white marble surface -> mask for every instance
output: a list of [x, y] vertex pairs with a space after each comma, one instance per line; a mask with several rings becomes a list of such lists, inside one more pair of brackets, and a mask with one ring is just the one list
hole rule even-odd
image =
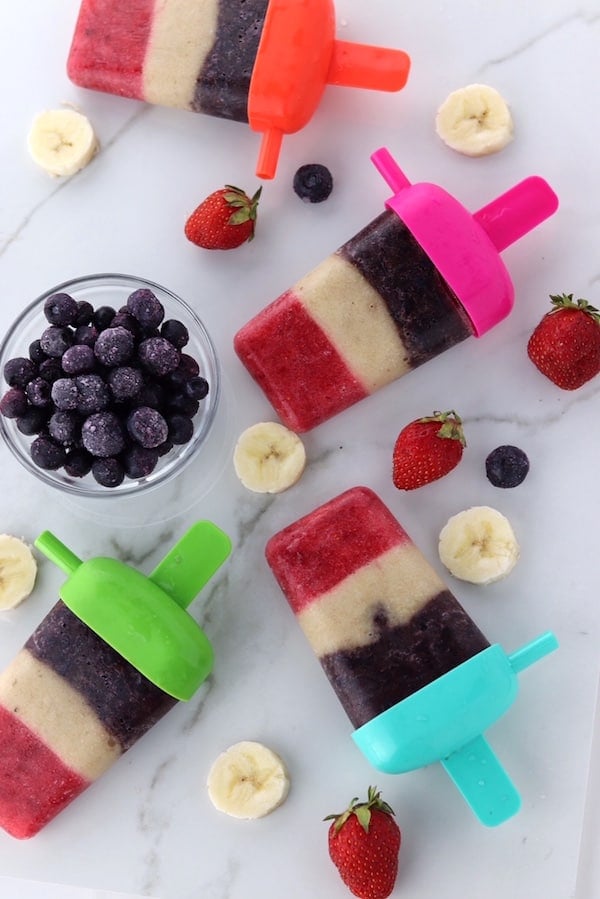
[[[215, 673], [197, 698], [173, 711], [109, 773], [35, 839], [22, 843], [0, 835], [0, 875], [166, 899], [348, 896], [327, 856], [324, 816], [376, 782], [394, 806], [404, 834], [396, 896], [507, 899], [591, 899], [600, 895], [592, 849], [598, 840], [598, 773], [584, 823], [599, 657], [597, 446], [600, 442], [600, 379], [573, 393], [561, 392], [536, 372], [524, 353], [528, 334], [546, 309], [548, 294], [566, 290], [600, 303], [598, 121], [600, 0], [552, 0], [524, 5], [518, 0], [397, 3], [392, 0], [337, 0], [340, 37], [402, 47], [413, 56], [412, 74], [405, 91], [388, 97], [330, 87], [314, 120], [303, 132], [286, 140], [277, 179], [265, 185], [257, 239], [231, 254], [202, 252], [183, 238], [184, 219], [200, 198], [227, 181], [252, 190], [258, 139], [244, 126], [80, 90], [68, 83], [64, 65], [79, 3], [32, 0], [27, 4], [0, 4], [0, 65], [4, 124], [0, 136], [0, 328], [42, 290], [71, 277], [105, 270], [144, 275], [185, 296], [201, 314], [217, 345], [225, 380], [223, 408], [206, 461], [199, 459], [192, 479], [142, 503], [113, 508], [69, 504], [33, 481], [0, 445], [1, 530], [33, 538], [48, 527], [82, 556], [111, 553], [147, 571], [194, 518], [210, 517], [233, 537], [232, 559], [192, 607], [216, 647]], [[522, 675], [518, 702], [488, 735], [522, 793], [523, 809], [511, 822], [491, 831], [478, 824], [438, 766], [394, 778], [374, 773], [351, 742], [349, 725], [265, 564], [262, 547], [275, 530], [357, 482], [375, 488], [437, 568], [436, 536], [449, 515], [472, 504], [493, 504], [511, 519], [522, 546], [521, 562], [507, 580], [483, 590], [450, 579], [450, 585], [490, 638], [511, 650], [548, 628], [557, 633], [561, 650]], [[411, 179], [436, 181], [474, 210], [528, 174], [544, 175], [561, 198], [559, 213], [503, 255], [516, 283], [517, 303], [511, 318], [482, 340], [471, 340], [306, 436], [309, 467], [299, 485], [274, 499], [248, 493], [237, 481], [230, 462], [233, 443], [240, 429], [273, 413], [233, 354], [232, 334], [245, 320], [382, 210], [388, 191], [367, 157], [380, 145], [388, 146]], [[277, 813], [254, 823], [234, 821], [214, 811], [204, 790], [207, 770], [220, 750], [239, 739], [260, 739], [283, 753], [294, 781], [288, 801]], [[470, 160], [447, 149], [434, 135], [434, 111], [450, 90], [477, 80], [493, 84], [509, 99], [516, 123], [516, 140], [495, 158]], [[418, 415], [453, 407], [463, 415], [469, 444], [460, 467], [444, 480], [405, 496], [394, 489], [390, 477], [391, 446], [401, 426]], [[28, 159], [24, 142], [33, 115], [64, 101], [78, 105], [93, 119], [103, 150], [86, 170], [68, 181], [51, 180]], [[25, 604], [0, 618], [0, 664], [6, 664], [55, 599], [62, 575], [41, 560], [37, 590]], [[505, 441], [521, 445], [531, 457], [531, 473], [520, 488], [503, 492], [489, 485], [482, 468], [486, 452]], [[330, 199], [320, 206], [303, 206], [290, 189], [295, 168], [309, 160], [329, 164], [337, 183]]]

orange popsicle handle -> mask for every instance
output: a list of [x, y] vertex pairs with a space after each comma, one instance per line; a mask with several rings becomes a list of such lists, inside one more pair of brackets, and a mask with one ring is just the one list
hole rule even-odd
[[334, 40], [327, 80], [328, 84], [393, 92], [402, 89], [407, 81], [410, 68], [410, 58], [404, 51], [343, 41]]

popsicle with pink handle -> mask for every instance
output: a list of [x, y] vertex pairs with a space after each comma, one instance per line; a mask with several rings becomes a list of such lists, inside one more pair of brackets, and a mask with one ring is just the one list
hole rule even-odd
[[242, 362], [266, 395], [284, 424], [298, 432], [308, 431], [470, 336], [481, 336], [509, 314], [514, 304], [514, 286], [499, 253], [556, 211], [558, 200], [549, 185], [540, 177], [527, 178], [473, 214], [439, 186], [428, 183], [411, 184], [386, 150], [382, 149], [373, 154], [373, 161], [394, 192], [385, 211], [241, 328], [234, 337], [234, 347]]
[[553, 634], [544, 634], [508, 657], [499, 645], [490, 643], [379, 497], [366, 487], [355, 487], [328, 501], [274, 535], [266, 546], [266, 559], [353, 726], [353, 739], [375, 768], [386, 773], [401, 773], [440, 761], [479, 819], [488, 826], [496, 825], [515, 814], [521, 804], [518, 793], [482, 734], [510, 707], [517, 694], [517, 673], [557, 647]]

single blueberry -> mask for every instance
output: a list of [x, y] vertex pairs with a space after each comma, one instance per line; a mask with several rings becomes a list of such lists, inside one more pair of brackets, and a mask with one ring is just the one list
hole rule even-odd
[[188, 443], [192, 437], [194, 428], [192, 420], [188, 417], [181, 414], [176, 413], [168, 417], [167, 421], [168, 425], [168, 439], [174, 444], [180, 445]]
[[189, 341], [189, 332], [185, 325], [180, 321], [176, 319], [170, 319], [164, 321], [161, 327], [160, 335], [166, 339], [178, 349], [182, 349]]
[[104, 330], [99, 334], [94, 346], [94, 352], [97, 359], [104, 365], [111, 367], [119, 366], [126, 362], [131, 358], [134, 348], [134, 338], [130, 331], [121, 326], [114, 327], [110, 327]]
[[148, 448], [137, 445], [134, 445], [124, 452], [122, 458], [126, 474], [129, 478], [138, 479], [149, 476], [155, 468], [158, 461], [159, 455], [157, 449], [153, 448]]
[[48, 322], [52, 325], [62, 327], [71, 325], [75, 323], [79, 309], [77, 301], [67, 293], [60, 292], [52, 295], [47, 298], [44, 304], [44, 314]]
[[56, 470], [60, 468], [66, 460], [66, 451], [64, 447], [59, 445], [53, 441], [49, 435], [43, 433], [34, 439], [30, 447], [30, 454], [32, 459], [37, 466], [46, 470]]
[[318, 203], [327, 199], [331, 193], [333, 186], [333, 179], [331, 173], [327, 167], [321, 164], [307, 164], [302, 166], [296, 171], [293, 181], [293, 188], [296, 194], [304, 201], [310, 203]]
[[77, 302], [77, 314], [73, 324], [77, 327], [88, 325], [93, 321], [94, 309], [91, 303], [85, 300], [81, 300]]
[[110, 370], [107, 379], [107, 383], [114, 398], [119, 401], [131, 399], [137, 396], [143, 388], [143, 377], [138, 369], [128, 366], [122, 366]]
[[87, 374], [78, 375], [73, 379], [75, 384], [77, 395], [76, 407], [79, 412], [86, 414], [103, 411], [110, 405], [110, 394], [108, 386], [98, 374], [91, 373]]
[[64, 353], [73, 343], [73, 333], [69, 328], [54, 325], [50, 325], [42, 334], [40, 338], [40, 344], [42, 349], [47, 355], [52, 357], [61, 358]]
[[15, 357], [6, 362], [3, 372], [4, 378], [8, 385], [12, 387], [24, 387], [37, 373], [37, 368], [30, 358], [20, 357]]
[[199, 410], [199, 401], [189, 397], [183, 392], [178, 391], [169, 395], [169, 398], [166, 405], [169, 411], [173, 413], [176, 412], [193, 419]]
[[84, 373], [93, 371], [95, 364], [95, 356], [94, 351], [91, 347], [84, 344], [77, 344], [66, 350], [61, 360], [62, 368], [64, 372], [71, 375]]
[[37, 377], [28, 383], [25, 389], [28, 402], [33, 406], [42, 408], [47, 407], [51, 404], [51, 392], [52, 386], [50, 382], [43, 378]]
[[87, 450], [80, 448], [76, 448], [67, 451], [66, 459], [64, 465], [64, 470], [69, 476], [79, 478], [85, 477], [90, 471], [92, 467], [93, 458]]
[[64, 377], [55, 381], [51, 387], [51, 397], [54, 404], [58, 410], [73, 410], [77, 409], [79, 400], [79, 394], [75, 380], [71, 378]]
[[186, 382], [199, 375], [200, 369], [196, 360], [190, 355], [185, 353], [181, 353], [179, 363], [176, 369], [168, 374], [168, 383], [177, 388], [181, 388]]
[[127, 308], [144, 329], [153, 328], [158, 328], [163, 320], [164, 316], [164, 309], [161, 303], [151, 289], [141, 288], [132, 292], [127, 301]]
[[74, 332], [73, 339], [74, 344], [83, 344], [93, 348], [97, 339], [99, 332], [98, 328], [92, 324], [85, 324], [77, 327]]
[[521, 484], [527, 475], [530, 467], [529, 459], [523, 450], [513, 445], [501, 445], [494, 449], [487, 457], [485, 461], [486, 475], [494, 486], [502, 488], [512, 488]]
[[16, 420], [17, 429], [26, 436], [32, 436], [39, 433], [46, 428], [48, 420], [48, 408], [30, 406], [24, 414]]
[[167, 454], [173, 448], [174, 444], [169, 440], [165, 440], [163, 443], [156, 447], [156, 450], [160, 458], [161, 457]]
[[102, 486], [110, 488], [114, 488], [120, 485], [124, 481], [125, 473], [122, 463], [116, 458], [112, 457], [94, 459], [91, 468], [91, 473], [95, 480]]
[[64, 376], [61, 360], [58, 358], [47, 358], [39, 364], [38, 371], [39, 376], [50, 383], [54, 383], [58, 379]]
[[180, 363], [180, 353], [169, 341], [162, 337], [154, 337], [143, 340], [139, 345], [138, 350], [138, 355], [142, 364], [147, 370], [160, 377], [164, 376], [177, 369]]
[[38, 338], [30, 343], [28, 350], [29, 357], [33, 363], [38, 364], [48, 357], [46, 355], [41, 346], [41, 342]]
[[75, 411], [59, 410], [52, 414], [48, 422], [48, 432], [55, 442], [64, 446], [70, 446], [75, 444], [79, 441], [81, 433], [81, 421], [79, 416]]
[[144, 383], [139, 393], [136, 397], [136, 401], [139, 405], [150, 406], [160, 410], [166, 405], [167, 395], [166, 389], [160, 383], [150, 381]]
[[95, 457], [107, 457], [116, 455], [121, 452], [125, 444], [123, 429], [119, 418], [112, 411], [102, 411], [88, 416], [82, 424], [81, 435], [83, 446]]
[[126, 425], [128, 432], [133, 439], [142, 446], [148, 448], [154, 448], [160, 445], [167, 439], [168, 431], [168, 425], [164, 418], [155, 408], [143, 406], [133, 410], [127, 418]]
[[208, 395], [209, 389], [208, 381], [203, 376], [197, 376], [190, 379], [185, 385], [184, 390], [187, 396], [196, 400], [202, 400]]
[[109, 327], [117, 311], [113, 307], [106, 305], [97, 308], [93, 315], [92, 322], [100, 332], [101, 331]]
[[27, 397], [25, 392], [22, 388], [10, 387], [0, 399], [0, 414], [7, 418], [20, 418], [27, 412], [28, 406]]
[[140, 324], [129, 311], [120, 310], [116, 314], [112, 321], [110, 326], [111, 328], [120, 327], [126, 328], [134, 337], [138, 337], [140, 333]]

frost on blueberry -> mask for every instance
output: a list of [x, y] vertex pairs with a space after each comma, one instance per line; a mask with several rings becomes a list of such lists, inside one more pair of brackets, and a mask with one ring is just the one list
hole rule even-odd
[[194, 431], [194, 418], [211, 388], [195, 357], [182, 351], [191, 338], [184, 323], [176, 319], [165, 319], [165, 309], [154, 292], [145, 288], [133, 292], [119, 310], [107, 305], [97, 306], [59, 291], [46, 299], [44, 306], [45, 325], [39, 337], [29, 343], [26, 352], [7, 361], [2, 373], [7, 388], [0, 396], [0, 415], [15, 421], [13, 426], [23, 435], [32, 439], [28, 449], [35, 464], [46, 471], [62, 469], [69, 477], [80, 479], [88, 476], [101, 486], [113, 489], [127, 479], [147, 478], [175, 446], [191, 441]]

